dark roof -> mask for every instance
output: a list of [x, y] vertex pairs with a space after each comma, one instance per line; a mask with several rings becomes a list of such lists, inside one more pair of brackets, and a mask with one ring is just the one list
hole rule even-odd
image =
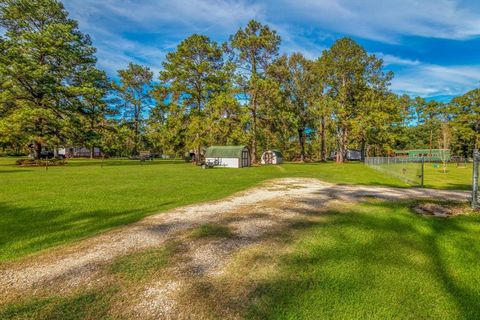
[[245, 146], [211, 146], [206, 149], [205, 156], [205, 158], [241, 158], [242, 156], [242, 152], [245, 148], [249, 149]]

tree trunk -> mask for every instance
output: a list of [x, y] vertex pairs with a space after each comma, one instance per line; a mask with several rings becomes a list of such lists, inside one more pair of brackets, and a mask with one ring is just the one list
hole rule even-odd
[[36, 141], [34, 144], [34, 156], [35, 160], [39, 160], [41, 157], [42, 146], [41, 143], [40, 143]]
[[321, 121], [320, 140], [320, 160], [322, 161], [326, 161], [326, 137], [326, 132], [325, 117], [323, 116], [321, 117]]
[[138, 155], [138, 127], [139, 127], [138, 123], [138, 119], [135, 119], [134, 137], [134, 146], [132, 151], [132, 155], [134, 156]]
[[94, 149], [93, 145], [90, 149], [90, 159], [93, 159], [94, 157]]
[[250, 57], [252, 66], [253, 93], [252, 98], [252, 128], [253, 132], [252, 145], [252, 149], [251, 160], [252, 164], [257, 164], [257, 62], [254, 54], [252, 52]]
[[303, 162], [305, 161], [305, 157], [304, 138], [304, 130], [305, 129], [302, 128], [298, 129], [298, 133], [300, 149], [300, 158], [301, 162]]
[[346, 148], [347, 134], [348, 132], [346, 128], [342, 128], [340, 130], [337, 140], [338, 138], [338, 144], [336, 160], [337, 163], [341, 163], [345, 161], [345, 159], [344, 157], [346, 152]]
[[362, 139], [361, 144], [361, 161], [364, 162], [365, 162], [366, 145], [366, 143], [365, 139]]
[[[199, 144], [196, 149], [195, 156], [195, 161], [196, 165], [200, 165], [201, 163], [201, 145]], [[197, 135], [197, 141], [199, 141], [200, 136], [198, 132], [196, 135]]]
[[337, 143], [336, 162], [339, 163], [340, 163], [344, 161], [343, 156], [344, 155], [343, 148], [343, 129], [339, 128], [337, 130]]
[[433, 131], [431, 128], [430, 132], [430, 136], [429, 151], [429, 160], [431, 163], [432, 159], [432, 152], [433, 136]]
[[[257, 162], [257, 155], [256, 157], [257, 151], [257, 120], [256, 109], [256, 105], [254, 105], [252, 111], [252, 151], [251, 158], [252, 164], [256, 164]], [[253, 103], [256, 104], [256, 102]]]

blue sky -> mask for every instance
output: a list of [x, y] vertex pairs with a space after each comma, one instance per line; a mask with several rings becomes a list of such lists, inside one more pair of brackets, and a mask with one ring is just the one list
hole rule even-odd
[[236, 0], [62, 0], [72, 17], [78, 20], [82, 31], [89, 34], [98, 50], [99, 66], [105, 69], [112, 77], [117, 69], [124, 68], [130, 61], [147, 65], [158, 74], [166, 53], [173, 50], [181, 40], [193, 33], [204, 34], [221, 43], [252, 18], [268, 24], [278, 32], [282, 38], [281, 53], [290, 53], [299, 51], [310, 58], [316, 58], [337, 39], [346, 36], [352, 37], [369, 51], [383, 58], [387, 69], [395, 72], [392, 88], [395, 92], [443, 100], [480, 86], [480, 1], [450, 0], [270, 0], [263, 1]]

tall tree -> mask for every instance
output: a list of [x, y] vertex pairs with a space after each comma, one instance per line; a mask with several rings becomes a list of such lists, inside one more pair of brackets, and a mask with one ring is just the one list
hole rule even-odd
[[429, 152], [429, 157], [431, 157], [432, 151], [434, 144], [435, 137], [439, 134], [441, 128], [441, 124], [440, 117], [446, 106], [442, 103], [434, 100], [427, 101], [420, 97], [415, 97], [415, 106], [417, 114], [417, 119], [419, 124], [423, 126], [429, 133], [429, 140], [428, 144]]
[[301, 53], [295, 53], [288, 57], [284, 55], [272, 65], [269, 72], [275, 79], [280, 86], [286, 98], [285, 102], [288, 106], [288, 110], [290, 114], [291, 122], [296, 131], [298, 140], [300, 161], [305, 161], [305, 136], [306, 130], [311, 129], [312, 125], [313, 104], [316, 103], [316, 92], [314, 66], [313, 62], [307, 59]]
[[0, 26], [5, 29], [5, 36], [0, 42], [0, 78], [2, 82], [0, 93], [0, 102], [4, 113], [10, 113], [19, 112], [24, 115], [28, 114], [31, 125], [31, 135], [35, 148], [35, 157], [39, 158], [44, 144], [59, 134], [61, 127], [54, 128], [58, 119], [66, 120], [69, 116], [74, 116], [75, 106], [85, 93], [85, 88], [89, 82], [89, 78], [84, 78], [85, 70], [94, 69], [96, 61], [94, 54], [95, 50], [91, 43], [90, 38], [80, 32], [76, 21], [70, 19], [61, 2], [54, 0], [40, 0], [36, 1], [22, 0], [5, 0], [0, 3]]
[[126, 69], [118, 71], [119, 83], [113, 81], [112, 86], [116, 95], [116, 103], [119, 110], [123, 113], [124, 117], [130, 124], [133, 132], [133, 146], [131, 152], [134, 156], [138, 155], [140, 144], [141, 133], [145, 114], [152, 106], [152, 85], [153, 73], [148, 67], [130, 63]]
[[161, 71], [160, 78], [163, 87], [169, 91], [170, 95], [170, 100], [177, 105], [182, 105], [188, 113], [187, 138], [187, 146], [191, 147], [195, 149], [196, 163], [199, 164], [201, 160], [201, 151], [202, 147], [205, 143], [205, 138], [204, 131], [206, 131], [204, 110], [209, 101], [219, 92], [225, 89], [228, 78], [224, 67], [223, 50], [217, 43], [202, 35], [194, 34], [181, 42], [177, 47], [176, 51], [167, 54], [166, 60], [163, 64], [164, 70]]
[[327, 88], [326, 73], [327, 70], [323, 60], [318, 58], [313, 67], [313, 85], [312, 83], [313, 96], [311, 97], [313, 105], [313, 111], [314, 117], [319, 120], [313, 122], [316, 123], [318, 140], [319, 140], [319, 157], [320, 161], [327, 161], [327, 136], [328, 128], [333, 110], [334, 102], [328, 94]]
[[110, 87], [106, 74], [102, 71], [96, 70], [89, 70], [91, 72], [86, 77], [91, 79], [90, 84], [85, 90], [86, 92], [84, 98], [80, 102], [78, 106], [78, 116], [75, 122], [78, 125], [73, 127], [75, 134], [80, 136], [74, 140], [81, 142], [82, 145], [90, 149], [90, 158], [93, 158], [95, 146], [100, 148], [105, 146], [103, 137], [107, 128], [107, 117], [114, 115], [115, 111], [113, 111], [105, 97]]
[[248, 105], [251, 115], [251, 121], [252, 139], [251, 144], [252, 150], [252, 162], [257, 163], [257, 146], [258, 134], [257, 126], [258, 122], [257, 113], [260, 90], [259, 82], [264, 77], [267, 68], [277, 56], [280, 42], [280, 38], [275, 31], [270, 29], [267, 25], [263, 25], [255, 20], [251, 20], [245, 28], [241, 28], [235, 34], [230, 37], [230, 46], [235, 56], [235, 60], [238, 66], [238, 82], [244, 93], [245, 99], [248, 99]]
[[392, 73], [383, 73], [383, 61], [377, 58], [373, 55], [368, 55], [364, 48], [349, 38], [342, 38], [334, 43], [330, 49], [323, 52], [321, 62], [326, 68], [326, 78], [329, 93], [336, 103], [333, 114], [333, 120], [335, 121], [337, 146], [337, 162], [343, 162], [350, 132], [355, 124], [355, 119], [361, 115], [363, 110], [359, 107], [359, 103], [362, 93], [368, 88], [373, 88], [379, 91], [384, 91], [393, 75]]

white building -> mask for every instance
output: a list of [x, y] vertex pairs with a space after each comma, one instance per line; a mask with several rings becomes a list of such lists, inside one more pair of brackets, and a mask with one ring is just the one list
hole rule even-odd
[[[65, 158], [86, 157], [90, 157], [92, 152], [91, 148], [81, 147], [64, 147], [66, 148], [61, 148], [57, 151], [59, 155], [64, 157]], [[101, 157], [101, 152], [99, 148], [94, 146], [93, 150], [93, 157]]]
[[283, 157], [282, 153], [278, 150], [268, 150], [263, 153], [261, 157], [261, 164], [279, 164], [283, 163]]
[[212, 146], [207, 148], [205, 152], [205, 160], [206, 164], [215, 166], [233, 168], [239, 168], [246, 167], [250, 166], [251, 162], [250, 152], [248, 146]]

